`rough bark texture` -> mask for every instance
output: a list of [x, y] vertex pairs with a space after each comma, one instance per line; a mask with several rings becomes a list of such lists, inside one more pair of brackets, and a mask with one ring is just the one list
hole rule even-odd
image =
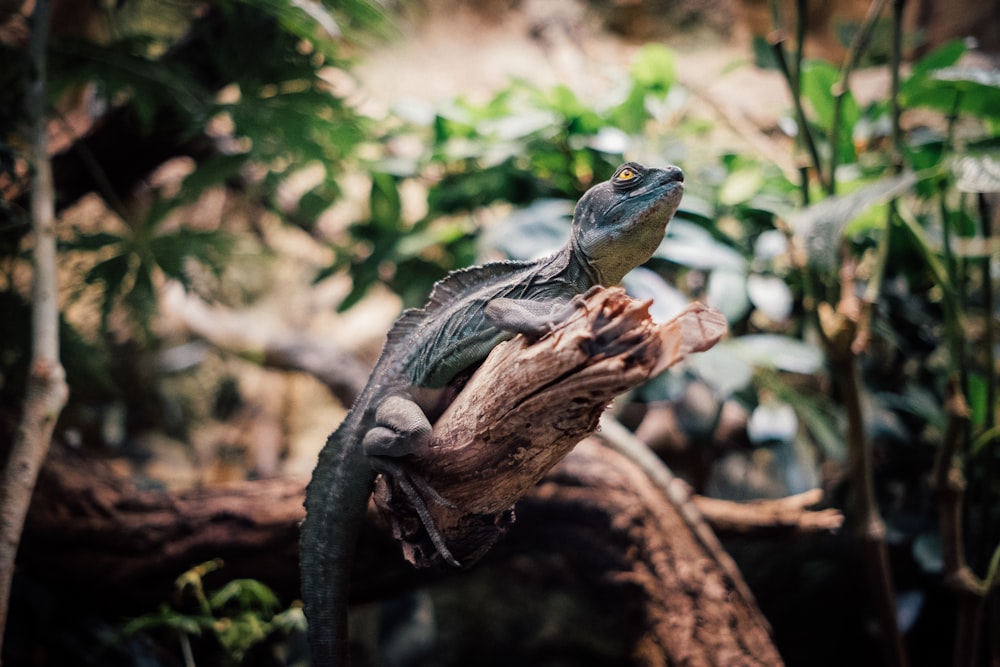
[[[767, 627], [753, 600], [746, 598], [718, 560], [718, 554], [699, 539], [690, 524], [691, 507], [679, 508], [636, 464], [594, 439], [587, 439], [561, 462], [517, 505], [518, 523], [490, 558], [507, 559], [514, 555], [527, 564], [555, 560], [572, 563], [586, 584], [604, 588], [620, 609], [634, 609], [638, 625], [632, 644], [632, 663], [639, 665], [781, 665]], [[301, 519], [305, 479], [263, 480], [176, 493], [138, 489], [133, 482], [116, 477], [110, 466], [57, 447], [41, 475], [20, 551], [20, 569], [63, 590], [68, 597], [85, 596], [106, 609], [119, 612], [164, 600], [176, 576], [193, 565], [218, 556], [225, 560], [224, 577], [256, 577], [290, 597], [297, 592], [298, 523]], [[360, 599], [373, 599], [442, 575], [418, 571], [403, 562], [386, 529], [373, 520], [363, 539], [355, 587]]]
[[[534, 342], [520, 336], [497, 347], [473, 375], [435, 425], [430, 444], [415, 451], [409, 467], [426, 480], [435, 491], [452, 504], [432, 503], [427, 506], [439, 531], [458, 560], [466, 565], [479, 559], [513, 522], [512, 506], [585, 436], [596, 429], [601, 415], [614, 398], [682, 359], [685, 355], [712, 347], [726, 331], [726, 320], [718, 311], [694, 303], [666, 324], [656, 325], [648, 314], [649, 303], [630, 299], [621, 288], [592, 290], [582, 307], [550, 334]], [[381, 478], [374, 497], [403, 545], [406, 558], [420, 567], [432, 564], [436, 552], [403, 490]]]

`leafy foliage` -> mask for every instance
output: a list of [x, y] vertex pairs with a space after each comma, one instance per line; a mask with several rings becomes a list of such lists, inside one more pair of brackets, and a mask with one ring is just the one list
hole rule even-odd
[[215, 590], [206, 590], [203, 577], [223, 566], [221, 561], [215, 560], [199, 565], [181, 575], [175, 583], [175, 603], [162, 605], [155, 611], [128, 621], [122, 628], [122, 638], [129, 638], [139, 635], [160, 636], [178, 643], [183, 654], [191, 655], [191, 640], [197, 638], [205, 640], [216, 660], [225, 665], [240, 665], [251, 650], [270, 642], [285, 639], [293, 633], [302, 634], [305, 630], [305, 618], [299, 606], [281, 610], [279, 600], [272, 590], [259, 581], [248, 579], [235, 579]]

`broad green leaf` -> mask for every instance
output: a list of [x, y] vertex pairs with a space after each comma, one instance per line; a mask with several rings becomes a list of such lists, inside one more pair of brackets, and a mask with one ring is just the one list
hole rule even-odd
[[994, 380], [989, 380], [980, 374], [976, 373], [970, 373], [968, 379], [968, 399], [971, 412], [971, 422], [974, 428], [979, 428], [985, 423], [986, 417], [990, 408], [988, 404], [989, 383]]
[[721, 204], [728, 206], [734, 206], [750, 199], [759, 192], [764, 182], [764, 176], [762, 170], [755, 167], [735, 170], [726, 179], [718, 193], [718, 199]]
[[[833, 129], [835, 118], [835, 89], [840, 77], [840, 71], [828, 62], [810, 60], [803, 64], [802, 83], [803, 94], [816, 114], [819, 123], [829, 137]], [[853, 128], [861, 116], [860, 109], [851, 91], [847, 90], [842, 98], [838, 148], [839, 163], [854, 162]]]
[[909, 79], [902, 85], [907, 86], [909, 81], [927, 75], [932, 71], [955, 65], [967, 51], [965, 43], [960, 39], [944, 44], [921, 58], [912, 66]]
[[821, 268], [831, 269], [837, 264], [839, 244], [847, 224], [874, 205], [886, 202], [910, 190], [917, 183], [917, 177], [912, 173], [905, 173], [898, 176], [880, 179], [849, 194], [830, 197], [799, 212], [789, 221], [799, 245], [807, 250], [809, 262]]
[[692, 222], [675, 217], [668, 226], [667, 235], [654, 254], [655, 257], [689, 267], [703, 270], [724, 269], [740, 272], [745, 271], [746, 261], [737, 250], [716, 240], [707, 230]]
[[832, 126], [834, 114], [834, 105], [833, 88], [839, 77], [839, 71], [831, 63], [815, 60], [808, 60], [803, 63], [801, 81], [803, 95], [810, 105], [820, 125], [828, 132]]

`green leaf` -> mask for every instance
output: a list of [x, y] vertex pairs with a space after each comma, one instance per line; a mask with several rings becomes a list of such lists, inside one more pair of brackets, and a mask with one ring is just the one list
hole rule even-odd
[[676, 81], [676, 56], [672, 50], [660, 44], [650, 44], [641, 48], [632, 60], [629, 71], [634, 82], [646, 91], [661, 94], [665, 94]]
[[862, 187], [849, 194], [830, 197], [799, 212], [790, 221], [793, 232], [801, 247], [806, 249], [810, 263], [822, 268], [831, 269], [837, 265], [839, 244], [847, 224], [873, 206], [897, 197], [913, 188], [918, 179], [913, 173], [905, 173], [898, 176], [884, 178]]
[[910, 81], [927, 75], [936, 70], [955, 65], [967, 51], [965, 43], [960, 39], [944, 44], [921, 58], [911, 68], [910, 76], [904, 84], [908, 85]]
[[267, 586], [259, 581], [251, 579], [237, 579], [229, 582], [209, 596], [209, 604], [213, 611], [218, 612], [229, 608], [243, 612], [251, 610], [268, 614], [274, 613], [280, 606], [279, 600], [275, 593]]
[[223, 267], [222, 259], [231, 246], [232, 240], [227, 234], [215, 231], [198, 231], [182, 228], [171, 233], [157, 236], [150, 240], [150, 250], [158, 266], [169, 276], [187, 285], [187, 276], [184, 266], [186, 258], [194, 258], [219, 273]]
[[831, 63], [815, 60], [808, 60], [803, 63], [801, 79], [802, 94], [810, 105], [821, 127], [829, 131], [833, 124], [834, 104], [833, 88], [839, 77], [839, 71]]
[[[803, 63], [802, 80], [802, 91], [816, 115], [818, 123], [829, 136], [832, 132], [835, 119], [835, 90], [840, 78], [839, 70], [827, 62], [810, 60]], [[847, 89], [841, 101], [841, 112], [838, 148], [839, 163], [849, 163], [854, 161], [853, 129], [861, 116], [861, 111], [851, 91]]]
[[718, 195], [718, 199], [721, 204], [728, 206], [733, 206], [748, 201], [759, 192], [764, 182], [764, 176], [762, 170], [755, 166], [749, 168], [739, 169], [730, 173], [720, 189]]
[[971, 412], [971, 422], [974, 428], [980, 428], [985, 423], [988, 412], [990, 408], [988, 404], [989, 386], [990, 381], [982, 375], [977, 373], [969, 373], [968, 380], [968, 399]]
[[120, 235], [107, 232], [99, 232], [93, 233], [77, 232], [73, 240], [65, 244], [67, 248], [79, 250], [98, 250], [116, 244], [122, 243], [124, 239]]
[[371, 174], [372, 182], [369, 201], [370, 207], [370, 219], [375, 228], [384, 231], [394, 231], [400, 222], [402, 205], [395, 177], [388, 174], [378, 172]]

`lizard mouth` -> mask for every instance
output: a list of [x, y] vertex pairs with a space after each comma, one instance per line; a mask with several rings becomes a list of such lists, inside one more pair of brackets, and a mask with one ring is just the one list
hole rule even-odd
[[678, 168], [673, 167], [664, 171], [663, 175], [656, 181], [655, 181], [628, 194], [628, 198], [641, 197], [653, 192], [668, 188], [672, 189], [676, 188], [682, 190], [684, 186], [684, 176], [682, 171]]
[[675, 207], [679, 202], [684, 190], [684, 179], [683, 172], [678, 168], [674, 167], [667, 170], [656, 180], [630, 192], [623, 198], [614, 203], [606, 212], [610, 213], [626, 203], [637, 198], [650, 200], [649, 206], [655, 206], [660, 202], [671, 201]]

